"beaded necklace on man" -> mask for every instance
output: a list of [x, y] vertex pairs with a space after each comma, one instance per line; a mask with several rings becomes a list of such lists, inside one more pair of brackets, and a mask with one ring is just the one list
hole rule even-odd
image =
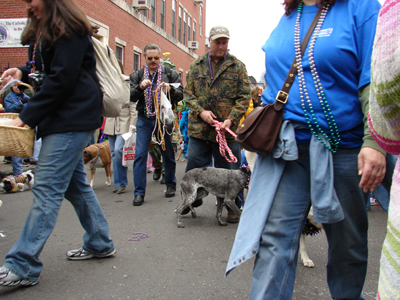
[[[145, 104], [144, 113], [146, 117], [151, 117], [155, 116], [155, 112], [153, 109], [153, 91], [152, 87], [153, 87], [154, 78], [156, 77], [156, 73], [157, 73], [157, 82], [156, 86], [158, 87], [161, 83], [161, 65], [158, 65], [157, 70], [153, 75], [153, 77], [151, 81], [151, 85], [150, 85], [144, 90]], [[150, 78], [149, 69], [147, 65], [144, 71], [144, 78], [150, 80]], [[158, 93], [157, 102], [160, 103], [160, 93]]]
[[[308, 92], [305, 79], [302, 61], [300, 37], [300, 18], [303, 6], [303, 1], [301, 1], [298, 7], [298, 13], [296, 21], [294, 37], [295, 45], [296, 60], [298, 72], [299, 89], [300, 93], [301, 103], [308, 126], [313, 135], [328, 149], [333, 153], [336, 153], [340, 142], [340, 134], [324, 92], [322, 86], [317, 70], [314, 58], [314, 50], [316, 39], [319, 33], [329, 8], [329, 4], [325, 4], [318, 22], [311, 39], [309, 47], [308, 55], [311, 71], [319, 101], [329, 127], [330, 135], [326, 134], [318, 123], [316, 117]], [[329, 141], [330, 145], [326, 144], [323, 139], [319, 137], [318, 132], [319, 132]], [[309, 113], [308, 113], [305, 101], [308, 103]], [[310, 112], [311, 118], [309, 115]]]

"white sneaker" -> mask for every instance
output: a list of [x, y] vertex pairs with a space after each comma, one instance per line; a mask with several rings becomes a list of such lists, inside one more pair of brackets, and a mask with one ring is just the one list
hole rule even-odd
[[102, 255], [96, 254], [90, 252], [85, 250], [81, 247], [81, 248], [75, 250], [71, 250], [66, 253], [68, 259], [73, 260], [84, 260], [94, 258], [103, 258], [112, 256], [117, 253], [116, 252], [115, 248], [111, 250], [111, 251], [107, 253]]
[[15, 274], [3, 266], [4, 267], [0, 267], [0, 285], [4, 286], [13, 287], [20, 286], [18, 285], [25, 286], [32, 286], [38, 284], [38, 281], [33, 281], [24, 279]]

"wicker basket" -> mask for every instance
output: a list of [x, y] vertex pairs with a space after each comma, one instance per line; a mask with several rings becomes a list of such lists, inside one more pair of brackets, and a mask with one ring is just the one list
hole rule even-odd
[[[6, 125], [0, 125], [0, 156], [11, 156], [24, 158], [31, 157], [33, 153], [33, 149], [35, 134], [35, 130], [26, 125], [25, 127], [18, 127]], [[18, 113], [0, 113], [0, 118], [5, 118], [14, 119], [18, 117]]]

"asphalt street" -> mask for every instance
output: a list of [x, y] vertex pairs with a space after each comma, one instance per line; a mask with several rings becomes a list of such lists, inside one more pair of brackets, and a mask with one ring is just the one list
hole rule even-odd
[[[164, 300], [175, 299], [247, 299], [250, 291], [252, 270], [254, 259], [245, 263], [230, 273], [228, 277], [224, 277], [227, 262], [234, 239], [237, 225], [219, 226], [216, 217], [215, 196], [207, 196], [202, 207], [196, 208], [197, 218], [193, 219], [190, 214], [183, 217], [185, 228], [178, 228], [175, 209], [181, 202], [179, 184], [174, 198], [164, 198], [165, 186], [152, 179], [152, 173], [147, 173], [147, 188], [144, 205], [137, 207], [132, 206], [133, 194], [133, 177], [131, 167], [128, 176], [129, 185], [125, 193], [119, 195], [111, 193], [113, 188], [104, 185], [106, 179], [104, 169], [98, 169], [96, 173], [94, 189], [111, 227], [110, 234], [115, 243], [117, 255], [111, 258], [82, 261], [69, 261], [65, 254], [68, 250], [80, 248], [82, 241], [83, 230], [69, 201], [63, 201], [55, 229], [48, 240], [40, 257], [44, 265], [39, 284], [33, 287], [23, 288], [0, 287], [0, 299], [40, 300], [107, 299], [160, 299]], [[326, 281], [327, 242], [323, 232], [318, 235], [306, 238], [308, 253], [315, 264], [315, 268], [304, 268], [299, 260], [297, 271], [294, 299], [322, 300], [331, 299]], [[18, 238], [32, 202], [32, 191], [11, 194], [0, 193], [3, 204], [0, 208], [0, 266], [4, 261], [4, 257]], [[369, 213], [369, 261], [368, 272], [364, 290], [365, 300], [371, 300], [376, 298], [380, 253], [386, 230], [387, 213], [378, 206], [374, 206]], [[178, 161], [177, 166], [177, 178], [178, 184], [184, 175], [185, 162]], [[11, 165], [2, 163], [4, 158], [0, 157], [0, 171], [11, 171]], [[228, 213], [224, 210], [225, 218]]]

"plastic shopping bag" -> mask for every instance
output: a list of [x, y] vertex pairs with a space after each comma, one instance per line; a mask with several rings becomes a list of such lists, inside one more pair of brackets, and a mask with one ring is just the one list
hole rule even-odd
[[133, 166], [133, 164], [135, 156], [136, 144], [136, 128], [134, 125], [130, 125], [129, 130], [130, 131], [122, 135], [122, 137], [125, 141], [124, 145], [123, 152], [122, 164], [124, 167]]
[[164, 124], [168, 125], [172, 124], [172, 123], [174, 119], [174, 115], [171, 104], [164, 92], [161, 91], [161, 99], [160, 103], [161, 109], [161, 119]]

